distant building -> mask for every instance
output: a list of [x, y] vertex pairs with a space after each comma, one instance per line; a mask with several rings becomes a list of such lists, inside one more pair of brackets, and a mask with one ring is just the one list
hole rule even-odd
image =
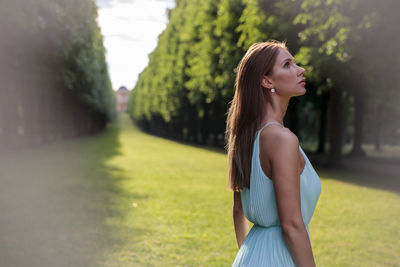
[[128, 109], [128, 103], [129, 95], [130, 91], [124, 86], [122, 86], [116, 91], [117, 107], [117, 111], [120, 112], [126, 112]]

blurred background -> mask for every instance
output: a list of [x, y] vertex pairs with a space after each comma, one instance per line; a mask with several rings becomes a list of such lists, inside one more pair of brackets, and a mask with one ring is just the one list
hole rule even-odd
[[234, 93], [235, 68], [251, 43], [273, 39], [284, 41], [299, 64], [306, 69], [307, 94], [291, 99], [284, 122], [295, 134], [320, 175], [322, 182], [321, 197], [310, 230], [317, 266], [400, 266], [400, 207], [400, 90], [398, 78], [400, 67], [399, 1], [395, 0], [147, 0], [0, 0], [0, 184], [0, 266], [229, 266], [233, 261], [236, 251], [231, 218], [231, 193], [226, 190], [227, 172], [224, 135], [227, 110]]

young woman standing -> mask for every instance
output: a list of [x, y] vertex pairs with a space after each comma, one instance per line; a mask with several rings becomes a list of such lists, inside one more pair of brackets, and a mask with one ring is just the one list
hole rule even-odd
[[[275, 41], [252, 44], [238, 65], [235, 87], [235, 94], [228, 113], [227, 128], [230, 188], [234, 191], [233, 218], [239, 251], [232, 266], [315, 266], [309, 235], [308, 224], [311, 219], [321, 191], [320, 179], [299, 144], [298, 137], [282, 124], [291, 97], [306, 94], [304, 75], [305, 70], [298, 66], [284, 43]], [[248, 221], [255, 224], [250, 231]]]

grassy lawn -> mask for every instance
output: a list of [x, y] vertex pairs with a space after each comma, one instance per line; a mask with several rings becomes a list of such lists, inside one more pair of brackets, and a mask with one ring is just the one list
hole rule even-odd
[[[23, 256], [28, 254], [27, 263], [46, 252], [48, 266], [94, 266], [96, 262], [100, 266], [231, 266], [237, 251], [231, 214], [232, 194], [227, 188], [227, 161], [224, 151], [191, 146], [145, 134], [133, 126], [127, 116], [121, 116], [118, 124], [95, 136], [75, 139], [21, 152], [11, 153], [0, 159], [0, 175], [7, 175], [0, 189], [0, 206], [2, 210], [8, 207], [13, 211], [9, 218], [25, 218], [8, 226], [12, 231], [21, 232], [26, 237], [30, 233], [19, 230], [35, 227], [30, 238], [26, 239], [25, 247], [21, 248], [21, 243], [13, 243], [17, 239], [10, 235], [2, 246], [3, 253], [15, 253], [13, 261], [22, 264], [9, 266], [26, 266]], [[380, 190], [348, 182], [343, 177], [358, 179], [357, 175], [348, 172], [320, 170], [316, 168], [321, 178], [322, 190], [319, 202], [309, 227], [317, 266], [400, 266], [400, 195], [395, 192]], [[32, 266], [45, 266], [39, 261]], [[15, 193], [21, 188], [27, 191]], [[29, 212], [35, 215], [26, 217]]]
[[224, 266], [228, 265], [235, 253], [235, 244], [231, 219], [231, 193], [227, 190], [226, 171], [226, 159], [222, 151], [217, 152], [185, 145], [144, 134], [132, 126], [130, 120], [125, 117], [121, 122], [124, 127], [119, 136], [120, 154], [107, 161], [106, 165], [118, 171], [115, 176], [124, 178], [120, 180], [120, 186], [126, 193], [122, 196], [116, 195], [114, 204], [124, 216], [109, 218], [106, 224], [114, 229], [113, 233], [115, 239], [124, 240], [123, 244], [110, 251], [105, 262], [106, 266]]
[[[122, 117], [120, 123], [122, 129], [119, 135], [120, 153], [105, 162], [106, 166], [116, 170], [115, 176], [124, 195], [115, 195], [113, 206], [124, 216], [110, 217], [106, 222], [115, 240], [124, 240], [106, 252], [104, 266], [230, 266], [237, 252], [231, 216], [231, 193], [227, 189], [227, 178], [226, 158], [223, 152], [190, 146], [144, 134], [130, 124], [128, 117]], [[396, 193], [359, 186], [334, 179], [349, 174], [336, 171], [329, 172], [317, 169], [322, 181], [322, 191], [317, 208], [309, 226], [317, 266], [399, 266], [400, 258], [400, 196]]]

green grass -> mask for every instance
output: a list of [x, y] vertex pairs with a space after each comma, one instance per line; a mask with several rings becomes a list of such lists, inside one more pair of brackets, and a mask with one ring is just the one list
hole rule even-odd
[[218, 152], [190, 146], [144, 134], [135, 128], [125, 119], [122, 123], [125, 127], [121, 132], [119, 138], [121, 154], [107, 161], [106, 165], [123, 171], [124, 179], [120, 181], [120, 186], [129, 193], [123, 198], [116, 196], [116, 206], [127, 216], [110, 218], [107, 223], [115, 229], [114, 234], [125, 240], [123, 245], [110, 252], [105, 265], [110, 266], [216, 266], [228, 265], [235, 253], [235, 242], [231, 220], [231, 194], [227, 188], [226, 173], [226, 158], [222, 151]]
[[[91, 259], [95, 258], [100, 266], [231, 266], [237, 251], [232, 220], [232, 194], [227, 188], [227, 159], [222, 150], [191, 146], [145, 134], [132, 125], [127, 115], [121, 116], [118, 124], [95, 136], [61, 142], [38, 149], [7, 156], [0, 171], [18, 173], [21, 161], [26, 170], [38, 177], [49, 176], [46, 189], [59, 188], [55, 183], [63, 183], [62, 190], [53, 193], [61, 203], [69, 203], [69, 208], [62, 210], [63, 218], [75, 230], [75, 235], [70, 243], [71, 249], [82, 250], [84, 246], [96, 244], [92, 251], [88, 249], [86, 253], [93, 253]], [[316, 169], [322, 181], [322, 190], [316, 210], [309, 226], [314, 255], [318, 266], [400, 266], [400, 194], [346, 182], [348, 176], [352, 182], [363, 177], [347, 172]], [[19, 164], [14, 166], [8, 162], [16, 162], [17, 155]], [[33, 167], [38, 165], [45, 166], [39, 170]]]
[[313, 218], [310, 224], [310, 234], [317, 266], [399, 266], [400, 260], [400, 227], [399, 223], [400, 213], [400, 198], [398, 194], [355, 185], [349, 183], [337, 181], [333, 177], [349, 175], [343, 172], [335, 172], [331, 174], [321, 172], [322, 184], [322, 192]]
[[[144, 134], [130, 124], [126, 116], [121, 122], [123, 129], [119, 136], [120, 154], [107, 161], [106, 165], [123, 171], [124, 179], [120, 180], [120, 185], [127, 193], [124, 198], [116, 197], [116, 204], [126, 216], [110, 218], [107, 223], [115, 229], [114, 234], [125, 240], [124, 244], [108, 254], [105, 266], [230, 266], [237, 252], [231, 215], [232, 195], [227, 189], [227, 161], [224, 153], [186, 145]], [[396, 193], [359, 186], [334, 179], [349, 173], [320, 171], [322, 190], [319, 202], [313, 218], [309, 226], [317, 266], [396, 266], [400, 261], [400, 204], [400, 196]]]

